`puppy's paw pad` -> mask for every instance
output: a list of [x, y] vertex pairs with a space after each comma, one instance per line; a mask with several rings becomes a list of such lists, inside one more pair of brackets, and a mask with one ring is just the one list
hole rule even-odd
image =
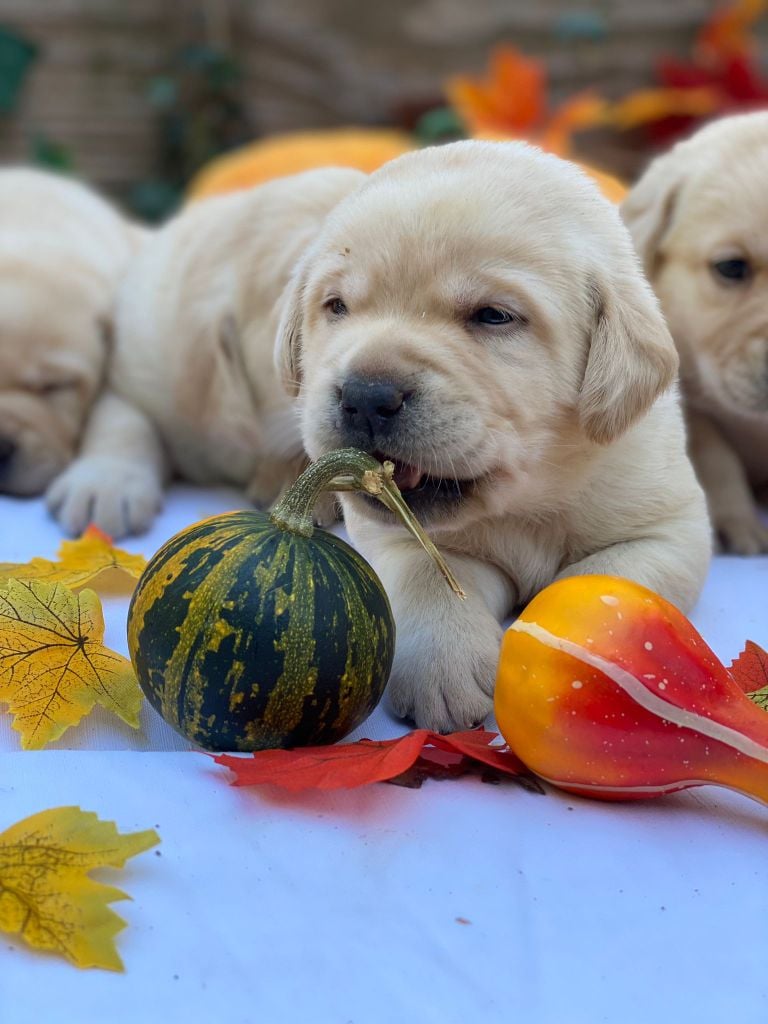
[[46, 495], [47, 507], [68, 533], [78, 535], [92, 522], [115, 539], [147, 530], [162, 505], [162, 485], [152, 469], [128, 460], [113, 459], [106, 457], [93, 457], [77, 460], [52, 483]]
[[412, 720], [417, 727], [441, 733], [470, 729], [483, 722], [492, 710], [493, 702], [476, 685], [440, 687], [433, 682], [425, 686], [421, 686], [418, 693], [400, 684], [395, 680], [388, 690], [389, 701], [394, 711], [399, 717]]
[[413, 720], [418, 727], [438, 732], [447, 732], [472, 728], [486, 719], [493, 709], [493, 692], [499, 647], [500, 631], [497, 625], [492, 637], [484, 643], [469, 639], [471, 633], [466, 633], [464, 644], [450, 651], [438, 652], [428, 646], [417, 652], [407, 649], [397, 653], [387, 692], [389, 702], [397, 715]]

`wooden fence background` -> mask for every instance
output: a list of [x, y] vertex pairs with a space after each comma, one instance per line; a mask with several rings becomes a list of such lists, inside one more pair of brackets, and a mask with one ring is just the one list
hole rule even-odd
[[650, 83], [654, 63], [662, 51], [684, 56], [698, 27], [718, 5], [707, 0], [599, 0], [584, 4], [555, 0], [190, 0], [0, 0], [0, 26], [16, 31], [40, 47], [40, 55], [28, 75], [15, 111], [0, 117], [0, 161], [25, 160], [35, 137], [53, 140], [72, 152], [78, 172], [116, 195], [155, 172], [158, 159], [158, 119], [150, 100], [150, 83], [167, 69], [173, 54], [182, 44], [197, 40], [226, 47], [244, 70], [239, 93], [252, 134], [348, 123], [385, 124], [405, 108], [439, 97], [444, 77], [460, 70], [480, 72], [492, 44], [505, 39], [548, 62], [554, 99], [591, 84], [612, 96]]

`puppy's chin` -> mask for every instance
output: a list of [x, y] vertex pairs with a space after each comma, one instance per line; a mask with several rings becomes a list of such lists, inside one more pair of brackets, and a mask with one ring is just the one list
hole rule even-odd
[[10, 464], [0, 470], [0, 494], [22, 497], [31, 497], [41, 495], [53, 480], [64, 470], [71, 460], [71, 455], [67, 456], [63, 453], [41, 455], [27, 460], [23, 452]]
[[79, 390], [72, 388], [62, 394], [47, 398], [37, 394], [20, 390], [0, 394], [0, 494], [19, 496], [32, 496], [42, 494], [48, 486], [73, 460], [83, 428], [87, 411]]
[[57, 435], [52, 431], [34, 428], [27, 425], [16, 431], [9, 430], [7, 425], [0, 424], [0, 494], [23, 497], [29, 497], [42, 494], [48, 486], [66, 467], [74, 457], [74, 447], [62, 436], [63, 430]]

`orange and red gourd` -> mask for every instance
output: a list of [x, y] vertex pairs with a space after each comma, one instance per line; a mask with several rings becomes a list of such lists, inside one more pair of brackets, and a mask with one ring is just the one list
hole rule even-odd
[[702, 784], [719, 784], [768, 803], [768, 715], [748, 698], [687, 619], [662, 597], [629, 580], [605, 576], [582, 576], [560, 580], [538, 594], [504, 636], [498, 672], [495, 701], [497, 724], [512, 750], [537, 774], [566, 790], [606, 800], [647, 798]]

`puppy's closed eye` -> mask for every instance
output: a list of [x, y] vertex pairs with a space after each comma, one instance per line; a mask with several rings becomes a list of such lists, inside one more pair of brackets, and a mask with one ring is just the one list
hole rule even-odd
[[37, 385], [34, 389], [38, 395], [49, 397], [69, 391], [78, 387], [80, 382], [78, 380], [68, 379], [69, 380], [49, 381]]

